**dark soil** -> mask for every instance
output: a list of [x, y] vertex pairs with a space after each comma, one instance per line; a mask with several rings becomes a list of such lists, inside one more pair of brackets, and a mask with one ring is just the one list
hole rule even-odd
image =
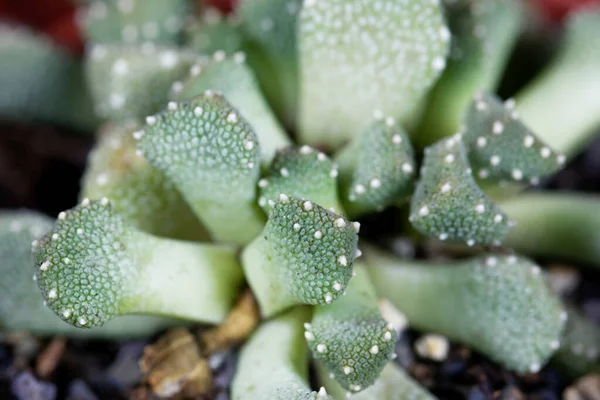
[[[5, 339], [0, 344], [0, 399], [108, 399], [149, 398], [144, 390], [133, 391], [140, 379], [137, 364], [144, 345], [153, 340], [118, 343], [69, 341], [55, 368], [44, 381], [36, 375], [36, 361], [49, 343], [49, 339], [40, 340], [25, 335]], [[80, 179], [88, 153], [93, 143], [93, 138], [47, 126], [0, 123], [0, 208], [27, 208], [39, 210], [52, 216], [76, 204]], [[413, 350], [413, 343], [421, 334], [410, 330], [403, 334], [397, 346], [398, 362], [433, 393], [442, 399], [534, 399], [543, 400], [560, 399], [563, 389], [572, 383], [558, 372], [548, 368], [535, 375], [519, 376], [507, 371], [484, 357], [463, 347], [453, 344], [447, 360], [441, 363], [418, 359]], [[593, 192], [600, 192], [600, 139], [545, 186], [551, 189], [559, 188]], [[581, 269], [583, 280], [571, 296], [591, 318], [600, 323], [600, 274], [598, 270]], [[227, 386], [235, 364], [235, 355], [229, 354], [211, 361], [215, 369], [215, 380], [219, 391], [212, 398], [227, 400], [226, 390], [222, 389]], [[365, 233], [391, 231], [387, 214], [383, 216], [386, 226], [379, 225], [380, 218], [368, 222], [378, 225], [371, 230], [366, 223]], [[412, 251], [409, 246], [399, 247], [401, 251]]]

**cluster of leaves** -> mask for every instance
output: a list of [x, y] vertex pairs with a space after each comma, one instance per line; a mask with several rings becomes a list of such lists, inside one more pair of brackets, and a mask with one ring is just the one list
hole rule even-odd
[[[232, 390], [234, 399], [321, 399], [347, 391], [365, 399], [399, 396], [431, 397], [392, 363], [397, 330], [380, 312], [377, 299], [386, 298], [418, 329], [437, 332], [467, 345], [517, 372], [537, 372], [553, 355], [576, 358], [577, 374], [598, 367], [598, 352], [575, 354], [563, 346], [594, 345], [599, 330], [581, 317], [569, 319], [557, 295], [548, 289], [541, 269], [524, 255], [495, 253], [489, 246], [503, 246], [532, 255], [561, 256], [600, 265], [598, 245], [600, 200], [582, 195], [519, 194], [555, 173], [588, 142], [600, 122], [600, 10], [576, 13], [568, 24], [556, 59], [513, 99], [502, 100], [494, 93], [521, 31], [523, 10], [516, 0], [304, 0], [247, 0], [228, 18], [208, 9], [186, 24], [191, 5], [187, 0], [104, 1], [90, 0], [81, 5], [81, 22], [88, 44], [81, 76], [86, 83], [76, 96], [91, 95], [76, 108], [60, 105], [74, 96], [54, 97], [64, 91], [72, 61], [33, 36], [12, 28], [0, 39], [1, 67], [20, 80], [0, 102], [1, 114], [77, 124], [87, 103], [92, 125], [102, 124], [82, 182], [81, 204], [60, 214], [54, 224], [39, 215], [13, 213], [0, 217], [1, 233], [19, 244], [0, 247], [10, 261], [6, 271], [33, 271], [39, 290], [7, 282], [15, 295], [3, 301], [2, 314], [12, 315], [21, 296], [40, 319], [2, 319], [5, 328], [74, 334], [135, 336], [186, 322], [221, 323], [247, 282], [254, 293], [265, 321], [243, 349]], [[448, 262], [403, 260], [359, 241], [360, 218], [392, 207], [408, 209], [406, 228], [423, 240], [435, 240], [478, 252], [472, 258]], [[311, 391], [307, 378], [309, 348], [326, 389]]]

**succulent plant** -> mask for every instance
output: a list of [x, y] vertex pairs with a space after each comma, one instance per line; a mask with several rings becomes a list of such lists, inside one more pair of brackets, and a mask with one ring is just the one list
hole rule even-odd
[[334, 303], [316, 308], [310, 324], [305, 326], [305, 336], [315, 358], [323, 363], [342, 387], [353, 392], [358, 392], [374, 383], [390, 360], [395, 357], [394, 346], [397, 339], [396, 332], [392, 326], [386, 322], [380, 314], [375, 291], [371, 284], [364, 266], [355, 265], [356, 277], [348, 286], [346, 295]]
[[214, 323], [224, 320], [237, 295], [242, 279], [241, 267], [236, 259], [236, 248], [227, 245], [203, 244], [156, 237], [128, 225], [118, 213], [114, 211], [107, 198], [91, 201], [85, 198], [79, 206], [60, 214], [53, 230], [32, 244], [38, 269], [35, 273], [36, 279], [49, 308], [73, 326], [87, 327], [101, 326], [117, 315], [148, 313]]
[[[355, 400], [377, 400], [381, 399], [394, 400], [414, 399], [417, 400], [432, 400], [436, 398], [430, 394], [407, 374], [401, 367], [394, 363], [390, 362], [384, 368], [375, 384], [363, 391], [352, 395], [351, 398]], [[317, 370], [319, 378], [327, 392], [335, 399], [344, 399], [346, 392], [330, 375], [327, 369], [317, 362]]]
[[95, 43], [112, 43], [116, 42], [135, 43], [177, 44], [180, 40], [181, 32], [186, 14], [190, 11], [190, 3], [185, 0], [175, 0], [167, 2], [156, 0], [139, 1], [131, 0], [118, 1], [104, 0], [78, 0], [86, 5], [80, 8], [80, 16], [79, 21], [83, 31], [88, 40]]
[[93, 130], [98, 124], [98, 118], [95, 114], [79, 60], [70, 55], [46, 38], [33, 32], [28, 28], [0, 21], [0, 86], [3, 88], [0, 95], [0, 117], [7, 120], [45, 122], [71, 127], [81, 131]]
[[31, 251], [31, 242], [52, 229], [53, 222], [51, 218], [33, 211], [18, 210], [0, 212], [0, 257], [3, 261], [0, 265], [2, 276], [1, 287], [4, 295], [0, 304], [0, 329], [5, 332], [28, 332], [44, 335], [50, 334], [81, 338], [107, 339], [145, 337], [168, 327], [186, 324], [180, 320], [149, 316], [134, 316], [118, 317], [101, 327], [83, 330], [66, 324], [55, 316], [46, 305], [35, 281], [34, 256]]
[[390, 301], [406, 315], [411, 324], [426, 331], [436, 331], [450, 338], [467, 344], [515, 370], [522, 372], [537, 372], [560, 345], [560, 339], [567, 316], [558, 299], [551, 294], [542, 275], [540, 267], [528, 260], [517, 256], [482, 255], [447, 265], [443, 263], [427, 263], [397, 259], [370, 247], [366, 254], [373, 282], [379, 293]]
[[310, 315], [310, 309], [300, 307], [285, 312], [262, 324], [252, 336], [241, 351], [237, 373], [232, 384], [232, 399], [239, 400], [265, 399], [292, 400], [332, 400], [323, 387], [317, 392], [311, 390], [308, 383], [307, 355], [303, 324]]
[[576, 377], [590, 373], [600, 371], [600, 327], [575, 308], [571, 306], [567, 307], [568, 316], [568, 320], [563, 337], [562, 344], [551, 360], [552, 364], [557, 366], [569, 375]]
[[[599, 266], [600, 200], [592, 195], [524, 191], [556, 173], [589, 142], [600, 123], [600, 9], [581, 10], [568, 21], [562, 47], [543, 73], [511, 98], [501, 98], [497, 88], [521, 32], [523, 8], [514, 0], [287, 0], [244, 0], [232, 16], [225, 17], [206, 9], [184, 27], [183, 21], [192, 2], [87, 1], [81, 20], [88, 38], [85, 66], [78, 71], [85, 76], [97, 116], [104, 121], [83, 177], [80, 204], [59, 214], [53, 226], [40, 217], [45, 229], [9, 232], [11, 239], [34, 238], [33, 255], [20, 243], [2, 250], [12, 255], [11, 274], [31, 268], [47, 307], [26, 303], [52, 322], [39, 330], [34, 321], [5, 323], [43, 333], [106, 332], [135, 313], [150, 319], [128, 333], [135, 336], [177, 323], [222, 323], [247, 283], [257, 301], [263, 322], [241, 350], [232, 390], [233, 399], [336, 399], [346, 391], [360, 399], [432, 398], [393, 362], [397, 333], [378, 308], [378, 299], [384, 297], [406, 316], [410, 327], [444, 335], [519, 373], [537, 373], [554, 356], [555, 363], [575, 356], [574, 376], [594, 369], [567, 349], [596, 340], [598, 328], [564, 308], [559, 297], [548, 289], [544, 272], [531, 257], [556, 257]], [[368, 224], [384, 210], [399, 216], [402, 232], [425, 244], [437, 244], [452, 261], [402, 259], [371, 244], [358, 247], [361, 223]], [[310, 351], [324, 387], [313, 391], [307, 379]], [[20, 303], [11, 295], [3, 314]], [[23, 281], [23, 293], [35, 299], [36, 294]], [[41, 90], [64, 84], [41, 82]]]

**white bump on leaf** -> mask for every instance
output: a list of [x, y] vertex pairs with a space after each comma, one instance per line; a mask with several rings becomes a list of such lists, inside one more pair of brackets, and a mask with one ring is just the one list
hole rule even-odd
[[543, 158], [547, 158], [549, 157], [551, 153], [551, 149], [547, 147], [543, 147], [540, 151], [540, 153]]
[[379, 188], [381, 185], [381, 181], [379, 179], [375, 178], [373, 178], [370, 182], [370, 186], [373, 188]]
[[513, 178], [513, 179], [517, 180], [517, 181], [522, 179], [523, 178], [523, 174], [521, 170], [519, 169], [513, 169], [511, 174]]
[[497, 135], [501, 134], [504, 130], [504, 125], [503, 123], [499, 121], [496, 121], [493, 123], [492, 132]]

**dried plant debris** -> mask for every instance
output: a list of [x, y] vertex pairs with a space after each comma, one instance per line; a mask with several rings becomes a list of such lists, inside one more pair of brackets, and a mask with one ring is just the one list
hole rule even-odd
[[187, 329], [178, 329], [167, 332], [157, 341], [144, 349], [144, 353], [139, 363], [141, 371], [145, 374], [145, 379], [149, 384], [155, 394], [161, 398], [169, 398], [181, 392], [187, 397], [196, 397], [210, 394], [212, 386], [212, 374], [206, 359], [202, 358], [199, 347], [193, 335]]
[[573, 385], [569, 386], [563, 393], [563, 400], [592, 400], [600, 398], [600, 374], [593, 374], [584, 377], [579, 380]]
[[258, 325], [260, 319], [258, 306], [251, 291], [247, 290], [242, 295], [223, 323], [213, 328], [201, 331], [199, 335], [200, 346], [203, 354], [207, 356], [236, 345], [246, 340], [249, 335], [253, 332]]

